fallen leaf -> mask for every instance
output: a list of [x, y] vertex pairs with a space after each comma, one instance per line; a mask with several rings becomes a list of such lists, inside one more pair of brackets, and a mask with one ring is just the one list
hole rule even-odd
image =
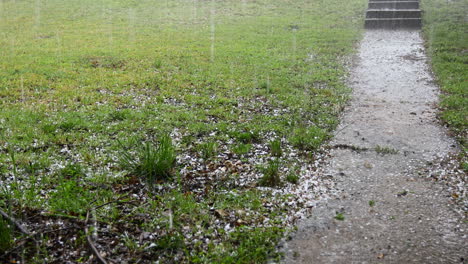
[[373, 165], [367, 161], [364, 162], [364, 167], [369, 169], [373, 168]]
[[214, 211], [216, 216], [220, 218], [222, 218], [228, 216], [228, 212], [227, 214], [224, 210], [220, 209], [218, 209]]
[[406, 190], [403, 191], [397, 194], [398, 197], [406, 196], [408, 193], [408, 191]]

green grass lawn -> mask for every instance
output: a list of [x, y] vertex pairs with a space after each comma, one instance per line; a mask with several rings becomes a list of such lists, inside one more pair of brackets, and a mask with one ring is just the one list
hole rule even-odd
[[[422, 7], [424, 11], [424, 25], [423, 32], [426, 39], [427, 49], [437, 81], [443, 92], [442, 99], [440, 105], [442, 109], [441, 117], [455, 133], [464, 150], [465, 154], [468, 147], [467, 135], [468, 121], [468, 25], [466, 19], [466, 12], [468, 9], [468, 2], [461, 0], [455, 0], [451, 1], [441, 0], [433, 0], [431, 1], [422, 1]], [[468, 164], [465, 163], [465, 170], [468, 170]]]
[[[304, 1], [240, 0], [180, 0], [105, 0], [101, 1], [81, 0], [7, 0], [0, 3], [0, 208], [25, 222], [31, 230], [44, 234], [35, 236], [36, 243], [15, 231], [7, 235], [15, 238], [14, 243], [1, 243], [8, 254], [0, 257], [8, 261], [24, 257], [30, 263], [44, 259], [54, 263], [90, 261], [91, 252], [86, 242], [85, 226], [93, 226], [94, 240], [99, 250], [111, 258], [132, 261], [190, 262], [251, 263], [263, 262], [274, 253], [274, 247], [286, 228], [282, 220], [289, 213], [287, 208], [270, 204], [287, 199], [287, 195], [274, 195], [272, 190], [296, 183], [301, 173], [284, 175], [279, 171], [315, 159], [313, 154], [334, 128], [349, 93], [344, 81], [347, 63], [361, 34], [366, 0], [308, 0]], [[235, 162], [249, 169], [232, 169], [227, 165]], [[282, 158], [295, 151], [300, 153], [297, 159]]]

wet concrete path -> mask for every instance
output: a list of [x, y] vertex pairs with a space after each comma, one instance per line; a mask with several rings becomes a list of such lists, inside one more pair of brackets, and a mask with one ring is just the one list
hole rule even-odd
[[[468, 261], [468, 226], [452, 208], [450, 197], [442, 185], [425, 180], [417, 174], [418, 169], [425, 167], [428, 162], [455, 150], [455, 143], [437, 122], [435, 105], [439, 93], [429, 72], [419, 31], [394, 31], [372, 30], [366, 32], [361, 44], [357, 60], [350, 77], [350, 82], [354, 90], [353, 97], [331, 146], [342, 146], [332, 150], [331, 159], [326, 171], [337, 180], [337, 188], [342, 189], [340, 196], [321, 203], [312, 212], [311, 218], [300, 223], [298, 231], [291, 241], [284, 243], [285, 263], [464, 263]], [[345, 220], [334, 219], [338, 212]]]

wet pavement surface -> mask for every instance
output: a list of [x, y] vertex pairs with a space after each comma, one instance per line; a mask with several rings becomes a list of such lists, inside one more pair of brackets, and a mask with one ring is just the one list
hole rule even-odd
[[454, 209], [449, 194], [442, 184], [435, 183], [421, 177], [416, 173], [430, 162], [457, 150], [456, 144], [437, 122], [435, 105], [439, 94], [428, 68], [422, 40], [419, 31], [396, 31], [372, 30], [366, 32], [350, 77], [350, 84], [354, 90], [352, 99], [332, 142], [331, 158], [324, 175], [334, 177], [340, 190], [338, 197], [322, 202], [313, 209], [311, 218], [302, 221], [294, 237], [282, 245], [285, 256], [284, 263], [468, 263], [468, 225]]

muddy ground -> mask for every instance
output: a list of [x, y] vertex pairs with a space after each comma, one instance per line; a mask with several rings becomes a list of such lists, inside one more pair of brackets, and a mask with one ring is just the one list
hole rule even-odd
[[291, 240], [284, 243], [285, 263], [464, 263], [468, 261], [468, 226], [457, 211], [445, 186], [422, 177], [421, 171], [426, 171], [431, 162], [457, 151], [457, 146], [437, 120], [435, 107], [438, 97], [438, 90], [429, 71], [421, 37], [419, 31], [395, 31], [373, 30], [365, 33], [349, 81], [354, 89], [353, 98], [332, 141], [331, 157], [324, 176], [334, 177], [341, 192], [338, 197], [321, 202], [312, 212], [312, 217], [300, 223], [298, 231]]

